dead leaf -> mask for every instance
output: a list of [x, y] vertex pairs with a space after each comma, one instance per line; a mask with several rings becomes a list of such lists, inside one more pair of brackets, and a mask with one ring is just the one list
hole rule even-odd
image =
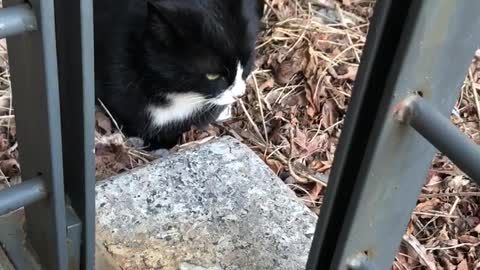
[[280, 161], [273, 159], [267, 159], [266, 161], [267, 165], [271, 168], [274, 173], [278, 175], [280, 172], [284, 170], [284, 166]]
[[97, 110], [95, 114], [96, 126], [101, 129], [103, 135], [111, 135], [113, 131], [112, 124], [111, 120], [102, 112]]
[[467, 243], [474, 244], [480, 243], [480, 239], [471, 235], [463, 235], [458, 237], [459, 242], [463, 243]]
[[358, 71], [358, 67], [356, 66], [348, 66], [347, 68], [347, 72], [345, 74], [339, 75], [335, 78], [340, 79], [346, 79], [352, 81], [354, 81], [356, 78]]
[[295, 136], [294, 140], [293, 138], [294, 143], [300, 147], [300, 149], [297, 149], [297, 148], [293, 146], [296, 151], [295, 151], [294, 155], [295, 157], [299, 157], [301, 156], [306, 157], [310, 156], [321, 149], [323, 140], [323, 136], [318, 136], [311, 138], [304, 132], [299, 129], [296, 129]]
[[310, 106], [307, 109], [307, 114], [310, 118], [314, 118], [317, 114], [316, 109]]
[[465, 259], [457, 266], [457, 270], [469, 270], [468, 264], [466, 260]]
[[6, 134], [0, 134], [0, 152], [3, 152], [9, 149], [10, 145], [10, 143], [8, 139], [6, 138]]
[[7, 159], [9, 160], [4, 160], [0, 161], [0, 169], [6, 177], [11, 177], [20, 175], [20, 166], [16, 159]]
[[280, 22], [295, 15], [295, 10], [294, 6], [290, 1], [278, 0], [274, 0], [271, 2], [271, 6], [274, 7], [272, 10], [275, 14]]
[[317, 200], [318, 200], [323, 189], [323, 185], [322, 187], [319, 183], [315, 183], [313, 189], [309, 192], [311, 193], [309, 193], [312, 199]]
[[317, 56], [316, 56], [312, 47], [308, 47], [310, 48], [307, 51], [307, 60], [308, 58], [307, 64], [304, 69], [303, 72], [305, 77], [308, 78], [309, 78], [315, 75], [316, 74], [319, 67], [318, 60]]
[[305, 106], [307, 102], [306, 98], [303, 92], [300, 92], [300, 93], [292, 95], [290, 95], [284, 98], [281, 103], [282, 105], [290, 107], [297, 106]]
[[332, 0], [316, 0], [315, 2], [320, 5], [324, 7], [331, 8], [335, 8], [335, 2]]
[[337, 107], [334, 101], [332, 100], [327, 100], [323, 106], [322, 109], [321, 123], [323, 128], [329, 128], [334, 125], [337, 121], [338, 116]]
[[403, 238], [404, 242], [408, 244], [413, 250], [420, 259], [421, 263], [426, 266], [431, 270], [435, 270], [437, 269], [434, 258], [431, 254], [428, 254], [424, 246], [412, 235], [404, 235]]
[[417, 204], [416, 208], [415, 209], [416, 211], [423, 212], [436, 209], [437, 207], [441, 202], [439, 199], [435, 198], [434, 199], [428, 200], [424, 202]]
[[267, 89], [270, 89], [274, 87], [274, 79], [270, 77], [269, 79], [259, 86], [259, 91], [262, 92]]
[[448, 186], [454, 189], [454, 190], [458, 190], [462, 187], [467, 185], [471, 182], [469, 180], [465, 179], [466, 178], [462, 175], [457, 175], [459, 176], [455, 176], [450, 182], [449, 180]]
[[304, 50], [297, 50], [292, 56], [291, 58], [280, 63], [275, 69], [275, 74], [274, 74], [276, 82], [281, 85], [285, 85], [289, 83], [293, 76], [303, 70], [306, 63], [305, 55]]
[[474, 229], [474, 231], [480, 234], [480, 224], [478, 224]]

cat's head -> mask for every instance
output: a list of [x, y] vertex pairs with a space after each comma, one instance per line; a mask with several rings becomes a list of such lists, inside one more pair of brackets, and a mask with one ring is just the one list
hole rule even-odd
[[245, 81], [253, 69], [255, 57], [254, 49], [263, 9], [263, 1], [259, 0], [146, 0], [148, 4], [148, 15], [143, 45], [146, 68], [145, 79], [152, 83], [152, 89], [149, 89], [151, 95], [162, 98], [174, 94], [192, 95], [216, 105], [229, 105], [245, 93], [246, 85]]

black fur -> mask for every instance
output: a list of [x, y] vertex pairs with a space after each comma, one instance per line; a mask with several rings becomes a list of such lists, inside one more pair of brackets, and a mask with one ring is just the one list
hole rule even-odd
[[[142, 137], [151, 149], [174, 147], [182, 133], [190, 129], [192, 125], [203, 126], [215, 120], [223, 109], [221, 106], [207, 108], [187, 119], [169, 124], [160, 128], [152, 127], [146, 109], [149, 104], [160, 106], [168, 106], [167, 94], [194, 91], [212, 99], [233, 82], [237, 60], [246, 66], [243, 76], [247, 76], [253, 67], [255, 42], [263, 9], [263, 1], [255, 0], [95, 0], [95, 53], [96, 95], [106, 106], [120, 124], [127, 135]], [[214, 81], [206, 80], [205, 73], [221, 73], [225, 79]]]

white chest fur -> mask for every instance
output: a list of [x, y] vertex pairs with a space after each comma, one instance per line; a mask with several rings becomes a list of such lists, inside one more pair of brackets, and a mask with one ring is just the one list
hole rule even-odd
[[182, 120], [190, 117], [200, 110], [204, 107], [207, 101], [202, 95], [194, 93], [177, 93], [173, 94], [169, 94], [167, 97], [170, 103], [166, 106], [150, 106], [148, 109], [151, 118], [152, 124], [157, 127], [165, 126], [173, 122]]
[[[189, 118], [199, 111], [208, 104], [212, 105], [229, 106], [245, 93], [246, 87], [246, 82], [242, 79], [243, 72], [243, 68], [240, 63], [237, 66], [236, 75], [233, 83], [218, 96], [209, 100], [200, 94], [192, 92], [186, 93], [176, 93], [167, 95], [167, 97], [169, 104], [165, 106], [156, 106], [152, 105], [147, 108], [147, 111], [150, 115], [152, 126], [156, 127], [160, 127]], [[229, 119], [229, 108], [227, 108], [220, 116], [218, 121]]]

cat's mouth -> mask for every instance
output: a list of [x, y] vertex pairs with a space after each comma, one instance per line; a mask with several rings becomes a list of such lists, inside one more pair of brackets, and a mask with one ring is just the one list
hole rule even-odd
[[217, 105], [223, 106], [232, 104], [245, 95], [246, 91], [246, 82], [243, 77], [244, 69], [239, 61], [237, 68], [236, 75], [234, 80], [230, 87], [229, 87], [223, 92], [215, 98], [212, 102]]
[[216, 105], [223, 106], [230, 105], [236, 102], [244, 96], [244, 95], [239, 96], [235, 96], [228, 92], [225, 92], [223, 93], [217, 97], [211, 100], [211, 104], [212, 103]]

